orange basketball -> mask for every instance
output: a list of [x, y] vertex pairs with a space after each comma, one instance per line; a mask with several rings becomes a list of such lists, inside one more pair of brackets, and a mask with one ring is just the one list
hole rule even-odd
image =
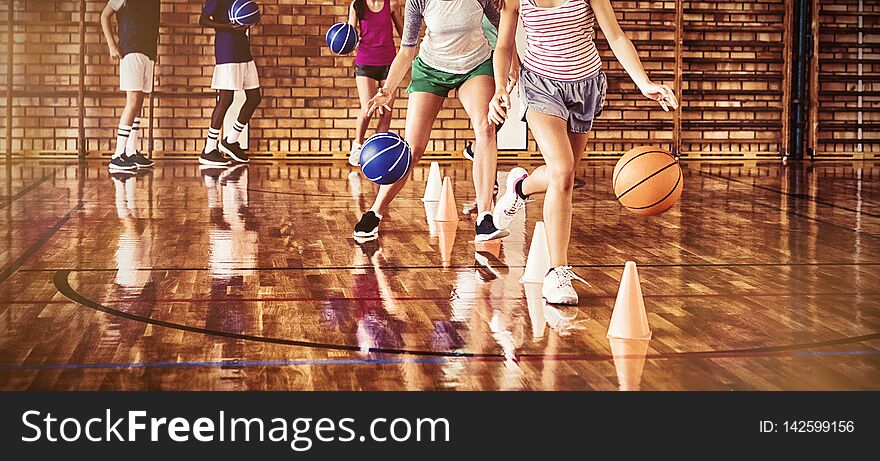
[[671, 154], [659, 148], [647, 146], [635, 148], [629, 151], [620, 159], [615, 167], [613, 175], [613, 187], [615, 195], [620, 203], [631, 212], [645, 216], [653, 216], [661, 214], [675, 205], [681, 196], [683, 185], [683, 176], [677, 159]]

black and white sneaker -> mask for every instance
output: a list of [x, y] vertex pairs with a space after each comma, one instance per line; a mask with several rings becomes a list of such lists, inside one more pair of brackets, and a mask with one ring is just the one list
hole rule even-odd
[[153, 167], [154, 162], [139, 152], [137, 152], [133, 155], [127, 156], [127, 159], [131, 161], [135, 164], [138, 169], [149, 168]]
[[466, 145], [466, 146], [462, 152], [463, 156], [468, 160], [473, 161], [474, 159], [474, 153], [472, 149], [473, 142], [469, 141], [468, 141]]
[[121, 155], [111, 159], [109, 163], [108, 168], [111, 172], [128, 172], [132, 173], [137, 170], [137, 165], [129, 158], [123, 155]]
[[201, 165], [212, 166], [227, 166], [232, 163], [225, 157], [222, 154], [217, 148], [212, 151], [207, 153], [202, 153], [199, 158], [199, 162]]
[[484, 213], [481, 220], [479, 217], [476, 226], [476, 233], [475, 242], [483, 242], [503, 238], [510, 235], [509, 231], [498, 229], [494, 224], [491, 213]]
[[237, 162], [242, 163], [249, 163], [249, 157], [246, 151], [242, 148], [238, 142], [230, 143], [224, 138], [220, 141], [219, 148], [222, 152], [226, 154], [230, 157]]
[[354, 239], [360, 242], [364, 242], [376, 239], [378, 236], [378, 232], [379, 224], [382, 218], [372, 211], [367, 211], [362, 217], [355, 227], [354, 232]]

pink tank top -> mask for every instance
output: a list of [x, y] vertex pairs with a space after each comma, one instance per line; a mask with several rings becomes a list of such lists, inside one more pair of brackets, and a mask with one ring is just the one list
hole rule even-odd
[[533, 5], [531, 0], [520, 0], [520, 14], [527, 39], [527, 48], [523, 58], [523, 64], [528, 70], [550, 79], [572, 81], [594, 76], [601, 71], [601, 60], [594, 42], [594, 13], [587, 0], [568, 0], [559, 6], [551, 8], [544, 8]]
[[364, 10], [364, 18], [359, 21], [360, 29], [360, 37], [355, 64], [366, 66], [387, 66], [391, 64], [396, 54], [393, 35], [393, 24], [390, 6], [390, 0], [385, 0], [383, 7], [379, 12], [373, 12], [366, 4]]

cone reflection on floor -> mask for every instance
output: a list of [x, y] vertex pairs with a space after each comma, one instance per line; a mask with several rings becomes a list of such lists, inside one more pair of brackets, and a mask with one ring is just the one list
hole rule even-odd
[[428, 225], [429, 231], [430, 236], [433, 237], [437, 236], [437, 226], [435, 220], [436, 215], [438, 207], [438, 202], [434, 201], [425, 201], [424, 204], [426, 219]]
[[430, 166], [425, 192], [422, 200], [426, 202], [436, 202], [440, 200], [442, 187], [440, 170], [438, 162], [432, 162]]
[[528, 311], [531, 323], [532, 333], [533, 340], [543, 338], [546, 327], [546, 323], [543, 306], [542, 283], [534, 283], [528, 282], [523, 284], [527, 302]]
[[646, 312], [637, 270], [635, 262], [627, 261], [625, 266], [608, 331], [608, 338], [633, 339], [651, 339], [651, 332], [648, 325]]
[[453, 191], [452, 183], [449, 177], [445, 177], [443, 181], [443, 185], [438, 206], [437, 212], [435, 217], [435, 221], [440, 222], [457, 222], [459, 219]]
[[502, 242], [500, 238], [495, 240], [493, 240], [482, 242], [474, 242], [474, 247], [476, 252], [481, 252], [488, 253], [496, 257], [496, 258], [500, 258]]
[[551, 267], [549, 249], [547, 241], [544, 223], [540, 221], [536, 223], [530, 248], [528, 254], [524, 274], [520, 280], [522, 282], [527, 282], [542, 283], [545, 276]]
[[458, 223], [456, 222], [437, 222], [438, 244], [444, 269], [448, 268], [451, 262], [452, 254], [457, 231]]
[[619, 390], [624, 391], [639, 391], [649, 343], [649, 340], [639, 339], [627, 339], [611, 338], [610, 343], [613, 359], [618, 379], [619, 386]]

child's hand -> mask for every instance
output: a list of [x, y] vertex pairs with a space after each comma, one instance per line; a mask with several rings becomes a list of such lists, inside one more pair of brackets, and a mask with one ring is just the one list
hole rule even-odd
[[109, 53], [110, 57], [113, 62], [118, 62], [122, 57], [121, 52], [117, 44], [110, 44], [109, 47]]
[[650, 99], [657, 101], [664, 110], [668, 112], [669, 110], [669, 105], [674, 111], [679, 106], [678, 101], [673, 91], [668, 85], [656, 84], [652, 82], [648, 82], [641, 90], [644, 96]]
[[378, 110], [380, 115], [384, 115], [384, 110], [391, 111], [391, 109], [389, 105], [393, 97], [392, 91], [383, 87], [378, 90], [376, 95], [369, 101], [369, 108], [367, 112], [367, 116], [372, 116], [373, 113]]
[[249, 28], [245, 25], [239, 25], [232, 23], [222, 24], [217, 26], [216, 29], [226, 31], [232, 32], [243, 31]]
[[495, 94], [491, 100], [489, 106], [488, 118], [490, 122], [495, 125], [502, 125], [507, 118], [507, 110], [510, 106], [510, 97], [506, 89], [499, 89]]

